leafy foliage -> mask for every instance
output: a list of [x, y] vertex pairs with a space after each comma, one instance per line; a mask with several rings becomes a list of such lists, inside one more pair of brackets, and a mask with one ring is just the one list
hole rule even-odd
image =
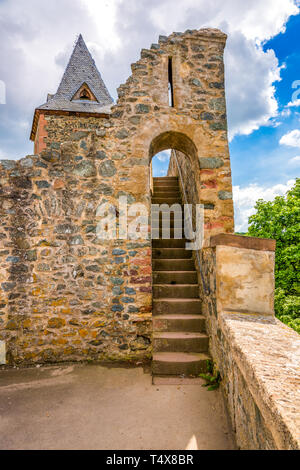
[[221, 380], [221, 376], [219, 371], [215, 370], [215, 368], [213, 362], [209, 360], [207, 360], [207, 373], [205, 374], [200, 374], [198, 375], [206, 381], [206, 384], [203, 385], [203, 387], [207, 387], [208, 392], [209, 391], [213, 391], [219, 388]]
[[258, 200], [255, 207], [256, 213], [249, 218], [249, 226], [248, 235], [263, 238], [271, 238], [276, 240], [275, 284], [276, 288], [275, 295], [275, 308], [276, 316], [282, 321], [300, 333], [300, 252], [300, 179], [297, 179], [293, 188], [284, 196], [278, 196], [272, 202]]
[[283, 289], [277, 288], [275, 292], [275, 311], [277, 318], [295, 330], [300, 334], [300, 296], [292, 295], [286, 295]]

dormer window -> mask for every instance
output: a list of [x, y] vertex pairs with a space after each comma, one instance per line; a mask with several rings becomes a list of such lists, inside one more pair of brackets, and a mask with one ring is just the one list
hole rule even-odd
[[72, 101], [85, 101], [98, 102], [94, 94], [87, 83], [83, 83], [77, 91], [72, 98]]
[[91, 96], [87, 89], [85, 88], [81, 91], [79, 99], [80, 98], [82, 100], [91, 100]]

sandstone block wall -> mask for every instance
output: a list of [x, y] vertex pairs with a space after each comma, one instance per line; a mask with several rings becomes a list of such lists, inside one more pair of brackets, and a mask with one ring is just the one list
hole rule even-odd
[[[273, 299], [270, 289], [274, 282], [268, 277], [274, 275], [274, 252], [275, 244], [269, 241], [227, 235], [212, 238], [211, 247], [201, 250], [201, 262], [203, 267], [205, 280], [210, 289], [209, 295], [202, 292], [203, 300], [203, 312], [206, 318], [207, 329], [210, 339], [210, 351], [222, 378], [221, 386], [236, 436], [238, 446], [242, 449], [300, 449], [299, 425], [300, 421], [299, 411], [300, 355], [300, 340], [298, 334], [278, 321], [270, 307]], [[244, 274], [236, 263], [233, 269], [231, 259], [228, 255], [228, 250], [233, 250], [233, 260], [238, 256], [244, 270], [254, 270], [255, 276], [250, 277], [249, 282], [252, 292], [252, 297], [247, 297], [246, 304], [241, 301], [241, 310], [238, 306], [241, 290], [245, 284]], [[263, 272], [267, 273], [267, 279], [262, 279]], [[224, 292], [228, 295], [224, 303]]]

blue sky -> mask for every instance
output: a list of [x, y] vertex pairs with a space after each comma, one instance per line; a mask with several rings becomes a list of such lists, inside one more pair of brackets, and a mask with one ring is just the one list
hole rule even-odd
[[[116, 99], [116, 89], [130, 74], [130, 64], [138, 59], [141, 49], [157, 41], [159, 34], [169, 34], [173, 31], [181, 31], [209, 26], [220, 28], [229, 35], [225, 55], [227, 105], [235, 207], [236, 230], [244, 232], [247, 228], [247, 221], [258, 198], [273, 199], [276, 195], [285, 193], [299, 174], [300, 156], [300, 106], [292, 103], [293, 83], [300, 79], [300, 49], [299, 40], [300, 20], [298, 0], [218, 0], [152, 0], [52, 0], [48, 3], [37, 0], [0, 0], [0, 103], [4, 84], [6, 88], [6, 104], [0, 104], [0, 159], [17, 159], [32, 153], [33, 149], [29, 136], [34, 108], [45, 102], [47, 93], [52, 93], [56, 90], [78, 34], [82, 33], [110, 92]], [[168, 158], [164, 153], [154, 160], [155, 175], [166, 171]]]
[[273, 49], [281, 67], [280, 76], [281, 80], [274, 83], [279, 115], [270, 121], [270, 125], [261, 127], [248, 136], [236, 136], [230, 144], [230, 148], [233, 176], [233, 183], [242, 185], [250, 183], [267, 184], [280, 183], [296, 176], [296, 163], [290, 160], [300, 155], [300, 148], [280, 144], [280, 139], [291, 130], [300, 129], [300, 107], [286, 107], [292, 100], [292, 96], [296, 89], [291, 88], [294, 81], [299, 80], [298, 87], [300, 91], [300, 14], [289, 19], [285, 33], [281, 33], [263, 45], [264, 50]]

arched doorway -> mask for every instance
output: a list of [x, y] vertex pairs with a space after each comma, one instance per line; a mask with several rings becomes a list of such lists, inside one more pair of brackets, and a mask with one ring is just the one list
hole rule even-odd
[[[178, 375], [195, 376], [205, 369], [208, 358], [208, 338], [204, 330], [204, 319], [201, 314], [201, 308], [202, 304], [199, 296], [198, 276], [192, 251], [187, 249], [187, 244], [183, 204], [189, 203], [188, 199], [192, 193], [186, 188], [185, 180], [189, 172], [189, 188], [196, 188], [195, 180], [199, 174], [197, 150], [192, 140], [184, 134], [177, 132], [164, 132], [153, 139], [149, 151], [149, 162], [151, 167], [156, 154], [163, 165], [164, 175], [157, 175], [156, 171], [150, 173], [152, 193], [152, 229], [156, 229], [155, 234], [159, 236], [152, 239], [153, 295], [153, 375]], [[169, 228], [164, 226], [164, 213], [169, 213], [165, 220], [169, 224]], [[164, 233], [164, 228], [169, 229], [169, 237], [168, 230]]]
[[[193, 207], [200, 203], [200, 192], [198, 184], [200, 181], [200, 172], [197, 148], [191, 138], [184, 133], [173, 131], [167, 131], [160, 134], [153, 139], [150, 145], [149, 152], [150, 170], [149, 174], [150, 178], [151, 197], [153, 194], [153, 183], [156, 178], [160, 178], [162, 187], [167, 185], [167, 179], [163, 180], [162, 178], [177, 178], [178, 190], [177, 196], [181, 198], [181, 204], [189, 204]], [[170, 200], [166, 200], [165, 203], [176, 204], [176, 199], [172, 200], [172, 192], [169, 192]], [[192, 226], [195, 230], [195, 214], [192, 209], [191, 217], [192, 219]], [[156, 202], [159, 204], [164, 203], [163, 199]]]
[[172, 131], [167, 131], [160, 134], [153, 139], [150, 146], [149, 152], [149, 156], [150, 160], [158, 153], [168, 149], [172, 149], [180, 151], [184, 153], [188, 156], [193, 159], [197, 158], [197, 149], [194, 143], [191, 138], [184, 134], [180, 132]]

